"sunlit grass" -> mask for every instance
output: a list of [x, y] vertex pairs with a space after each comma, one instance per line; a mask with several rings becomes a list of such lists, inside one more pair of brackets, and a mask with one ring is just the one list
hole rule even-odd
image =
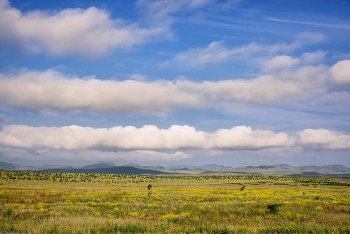
[[[260, 175], [165, 175], [161, 176], [52, 173], [0, 171], [0, 232], [35, 233], [234, 233], [238, 232], [263, 233], [350, 233], [350, 179], [315, 177]], [[270, 207], [275, 204], [281, 204], [274, 211]]]

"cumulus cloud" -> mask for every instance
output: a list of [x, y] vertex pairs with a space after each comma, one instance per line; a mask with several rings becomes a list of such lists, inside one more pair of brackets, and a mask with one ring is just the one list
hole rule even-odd
[[60, 73], [53, 70], [49, 70], [44, 72], [28, 71], [23, 72], [17, 75], [0, 75], [0, 101], [8, 105], [29, 109], [79, 110], [86, 110], [96, 112], [110, 113], [157, 112], [165, 111], [172, 107], [181, 106], [185, 107], [198, 105], [200, 101], [198, 97], [187, 92], [179, 90], [173, 82], [164, 81], [146, 82], [131, 80], [120, 81], [106, 80], [99, 80], [92, 77], [86, 77], [82, 79], [75, 77], [67, 77]]
[[26, 49], [33, 52], [46, 51], [53, 55], [72, 54], [77, 53], [92, 56], [96, 56], [107, 53], [110, 49], [126, 48], [153, 40], [159, 40], [168, 39], [170, 35], [168, 28], [160, 27], [154, 27], [144, 28], [140, 27], [136, 24], [129, 24], [120, 19], [112, 19], [107, 11], [93, 7], [86, 9], [65, 9], [58, 12], [34, 11], [27, 13], [23, 13], [17, 9], [11, 7], [7, 0], [0, 0], [0, 40], [5, 40], [17, 43]]
[[344, 60], [338, 62], [334, 65], [332, 66], [330, 70], [331, 74], [330, 82], [334, 85], [337, 86], [343, 86], [350, 87], [350, 60]]
[[297, 142], [302, 145], [313, 148], [318, 149], [341, 150], [349, 150], [350, 148], [350, 135], [334, 131], [332, 131], [325, 129], [305, 129], [303, 130], [298, 132], [297, 135], [298, 137]]
[[200, 47], [188, 50], [180, 53], [176, 55], [173, 61], [178, 62], [184, 62], [193, 66], [206, 64], [218, 62], [227, 60], [235, 56], [250, 56], [254, 54], [264, 53], [266, 56], [266, 53], [272, 55], [281, 52], [288, 52], [292, 51], [301, 46], [301, 44], [297, 42], [290, 44], [280, 43], [282, 44], [266, 45], [261, 45], [256, 43], [252, 43], [241, 47], [232, 48], [232, 49], [225, 47], [223, 41], [214, 41], [206, 47]]
[[257, 149], [273, 147], [284, 146], [288, 146], [292, 144], [292, 141], [287, 134], [283, 132], [277, 133], [267, 130], [252, 130], [251, 127], [243, 126], [238, 126], [230, 129], [220, 129], [213, 133], [209, 138], [211, 139], [206, 148], [215, 149], [227, 149], [231, 150], [240, 149]]
[[303, 53], [300, 59], [303, 64], [312, 64], [321, 62], [324, 58], [327, 53], [328, 52], [326, 52], [319, 50], [318, 51], [309, 53]]
[[[96, 128], [76, 126], [54, 127], [34, 127], [22, 125], [9, 125], [4, 127], [0, 133], [0, 141], [1, 149], [13, 149], [23, 153], [27, 151], [31, 154], [40, 155], [60, 155], [64, 152], [70, 152], [69, 154], [81, 152], [87, 161], [91, 155], [91, 160], [121, 159], [126, 158], [139, 161], [146, 160], [180, 160], [190, 158], [192, 155], [181, 151], [188, 150], [205, 150], [211, 152], [236, 151], [252, 151], [270, 149], [280, 149], [284, 151], [289, 151], [296, 147], [303, 148], [309, 148], [317, 150], [350, 150], [350, 135], [325, 129], [305, 129], [297, 132], [295, 136], [291, 136], [284, 132], [275, 132], [268, 130], [256, 129], [246, 126], [238, 126], [228, 129], [219, 129], [213, 132], [206, 132], [197, 130], [193, 127], [185, 125], [184, 126], [174, 125], [167, 129], [161, 129], [153, 125], [146, 125], [140, 128], [132, 126], [118, 126], [110, 128]], [[100, 159], [95, 155], [101, 155]]]
[[161, 80], [149, 82], [145, 81], [129, 80], [120, 81], [112, 80], [100, 80], [93, 77], [78, 78], [74, 76], [67, 76], [53, 70], [48, 70], [43, 72], [35, 71], [22, 71], [17, 74], [0, 74], [0, 103], [10, 106], [33, 110], [83, 110], [101, 113], [157, 113], [166, 112], [174, 108], [199, 107], [207, 107], [215, 103], [240, 101], [258, 103], [272, 103], [287, 99], [298, 99], [312, 96], [324, 92], [329, 69], [325, 66], [306, 66], [293, 71], [287, 71], [269, 75], [265, 75], [252, 79], [237, 79], [217, 81], [209, 81], [195, 82], [186, 80], [168, 81]]
[[182, 90], [189, 90], [197, 94], [205, 97], [209, 100], [216, 101], [235, 101], [259, 103], [272, 103], [291, 98], [294, 99], [306, 98], [317, 94], [325, 92], [324, 82], [327, 80], [327, 67], [323, 66], [306, 66], [294, 71], [286, 71], [279, 73], [259, 76], [254, 79], [244, 79], [226, 80], [214, 82], [215, 81], [204, 81], [201, 83], [195, 83], [188, 81], [183, 81], [177, 83]]
[[296, 65], [300, 63], [299, 59], [290, 57], [291, 56], [284, 55], [280, 55], [282, 56], [276, 56], [272, 58], [267, 60], [268, 61], [263, 62], [262, 67], [263, 67], [263, 71], [271, 72], [272, 71], [278, 70], [291, 68], [291, 67]]
[[[55, 127], [33, 127], [21, 125], [10, 125], [3, 128], [0, 134], [0, 144], [4, 146], [28, 149], [44, 149], [67, 150], [96, 150], [107, 151], [130, 150], [153, 150], [157, 151], [166, 150], [193, 149], [209, 149], [232, 150], [253, 150], [272, 147], [279, 147], [291, 145], [292, 141], [285, 132], [276, 133], [266, 130], [253, 130], [249, 127], [245, 126], [240, 126], [229, 129], [220, 129], [212, 133], [208, 132], [198, 131], [194, 128], [186, 125], [182, 126], [174, 125], [167, 129], [161, 129], [152, 125], [146, 125], [140, 128], [129, 126], [124, 127], [118, 126], [111, 128], [95, 128], [77, 126]], [[177, 153], [177, 157], [188, 157], [185, 155]]]

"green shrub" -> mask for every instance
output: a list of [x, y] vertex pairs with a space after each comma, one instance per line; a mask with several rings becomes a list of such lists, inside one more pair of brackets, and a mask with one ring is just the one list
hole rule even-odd
[[281, 208], [282, 204], [278, 203], [271, 203], [273, 204], [268, 204], [267, 206], [267, 210], [272, 213], [278, 213], [279, 209], [280, 206]]

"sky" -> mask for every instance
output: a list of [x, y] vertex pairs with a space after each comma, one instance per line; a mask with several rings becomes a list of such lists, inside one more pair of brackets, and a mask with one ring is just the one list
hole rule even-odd
[[288, 164], [293, 166], [339, 164], [350, 165], [350, 1], [280, 0], [102, 0], [46, 1], [0, 0], [0, 161], [30, 165], [56, 164], [81, 166], [106, 161], [121, 165], [132, 163], [143, 165], [200, 165], [213, 163], [233, 167], [278, 164]]

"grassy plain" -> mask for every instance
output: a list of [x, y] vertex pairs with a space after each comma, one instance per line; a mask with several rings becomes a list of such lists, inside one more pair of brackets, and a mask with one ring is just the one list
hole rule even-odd
[[221, 174], [217, 175], [138, 175], [82, 174], [8, 171], [0, 171], [0, 232], [17, 233], [350, 233], [350, 178], [303, 177], [299, 176], [250, 175]]

